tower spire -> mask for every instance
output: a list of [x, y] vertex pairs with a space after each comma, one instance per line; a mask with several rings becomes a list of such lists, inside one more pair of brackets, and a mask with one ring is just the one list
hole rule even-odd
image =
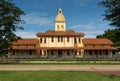
[[62, 10], [63, 9], [59, 8], [58, 13], [61, 14], [62, 14]]
[[58, 31], [65, 31], [66, 29], [66, 21], [64, 16], [62, 12], [62, 9], [60, 7], [58, 10], [58, 15], [56, 16], [55, 25], [55, 30]]

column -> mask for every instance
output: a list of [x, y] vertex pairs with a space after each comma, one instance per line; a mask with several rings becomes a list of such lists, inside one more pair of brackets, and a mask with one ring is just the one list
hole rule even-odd
[[62, 57], [65, 58], [65, 52], [66, 51], [62, 50]]
[[70, 57], [72, 58], [73, 57], [72, 50], [70, 50]]
[[110, 50], [108, 50], [109, 57], [112, 58], [112, 51]]
[[81, 50], [81, 57], [83, 57], [84, 51], [85, 50]]
[[79, 50], [77, 50], [76, 57], [79, 57]]
[[74, 43], [74, 36], [73, 39], [71, 40], [73, 40], [72, 44], [74, 44], [71, 46], [74, 46], [75, 41]]
[[40, 50], [42, 51], [42, 57], [44, 57], [44, 50]]
[[65, 50], [64, 52], [64, 56], [66, 59], [67, 50]]
[[106, 58], [105, 54], [105, 50], [101, 51], [104, 53], [102, 53], [104, 58]]

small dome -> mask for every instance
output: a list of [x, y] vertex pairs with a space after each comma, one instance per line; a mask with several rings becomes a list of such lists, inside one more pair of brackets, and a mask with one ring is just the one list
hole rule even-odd
[[62, 15], [62, 11], [61, 7], [58, 11], [58, 15], [56, 16], [56, 20], [54, 21], [59, 22], [65, 22], [65, 18], [63, 14]]

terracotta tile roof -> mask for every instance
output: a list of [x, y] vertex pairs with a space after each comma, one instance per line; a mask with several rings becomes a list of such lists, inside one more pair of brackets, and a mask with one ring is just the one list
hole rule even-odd
[[26, 44], [24, 45], [31, 44], [38, 44], [38, 39], [34, 38], [22, 38], [24, 39], [16, 40], [18, 41], [11, 43], [14, 44]]
[[108, 45], [106, 44], [112, 45], [113, 44], [112, 41], [108, 40], [110, 39], [102, 38], [86, 38], [82, 40], [84, 41], [82, 42], [86, 45], [87, 44], [91, 44], [91, 45], [95, 44]]
[[84, 33], [76, 32], [72, 30], [61, 31], [49, 30], [44, 33], [41, 32], [36, 34], [38, 36], [84, 36]]
[[11, 49], [18, 50], [31, 50], [40, 49], [38, 50], [42, 49], [53, 50], [71, 50], [74, 49], [72, 50], [77, 49], [92, 50], [116, 50], [116, 48], [114, 47], [83, 47], [85, 48], [81, 47], [76, 47], [78, 48], [74, 47], [38, 47], [40, 48], [32, 47], [14, 47]]
[[35, 47], [22, 47], [18, 46], [20, 47], [14, 47], [11, 49], [18, 50], [35, 50], [37, 48]]
[[83, 49], [83, 47], [40, 47], [36, 49], [44, 49], [53, 50], [51, 49], [56, 50], [66, 50], [67, 48], [67, 50], [71, 49], [69, 50], [74, 49]]
[[116, 50], [116, 48], [114, 47], [109, 47], [111, 46], [107, 47], [101, 47], [103, 46], [99, 47], [95, 46], [96, 47], [84, 47], [85, 50]]

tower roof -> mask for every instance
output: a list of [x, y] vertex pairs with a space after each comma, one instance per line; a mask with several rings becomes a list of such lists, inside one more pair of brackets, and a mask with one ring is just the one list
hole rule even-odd
[[62, 13], [62, 9], [60, 8], [59, 7], [58, 14], [56, 17], [56, 18], [55, 22], [65, 22], [66, 21], [64, 15]]

